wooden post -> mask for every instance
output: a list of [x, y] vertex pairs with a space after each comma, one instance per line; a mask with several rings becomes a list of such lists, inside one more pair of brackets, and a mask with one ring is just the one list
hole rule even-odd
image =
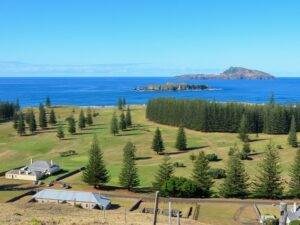
[[177, 212], [177, 225], [180, 225], [180, 219], [179, 212]]
[[172, 218], [172, 211], [171, 202], [169, 202], [169, 225], [173, 224], [172, 223], [171, 216]]
[[159, 191], [156, 191], [155, 203], [154, 208], [154, 212], [153, 225], [156, 225], [157, 221], [157, 217], [158, 207], [159, 195]]

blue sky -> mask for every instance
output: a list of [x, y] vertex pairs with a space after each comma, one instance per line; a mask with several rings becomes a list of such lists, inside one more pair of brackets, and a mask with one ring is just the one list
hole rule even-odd
[[9, 0], [0, 2], [0, 76], [138, 76], [168, 76], [186, 73], [218, 73], [226, 69], [230, 66], [241, 66], [265, 71], [278, 76], [300, 76], [300, 1], [264, 0], [155, 0], [80, 0]]

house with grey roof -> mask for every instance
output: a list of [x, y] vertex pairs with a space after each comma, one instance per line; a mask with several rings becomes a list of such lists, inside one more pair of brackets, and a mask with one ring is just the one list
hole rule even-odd
[[101, 209], [105, 210], [110, 208], [111, 202], [109, 199], [97, 193], [90, 192], [76, 191], [59, 190], [49, 189], [45, 189], [41, 191], [40, 191], [33, 196], [32, 199], [40, 203], [55, 203], [60, 204], [58, 203], [64, 204], [62, 203], [68, 204], [74, 206], [79, 206], [86, 209]]
[[300, 207], [296, 205], [298, 204], [294, 203], [293, 207], [289, 209], [288, 208], [287, 215], [287, 224], [290, 224], [290, 222], [297, 220], [299, 221], [300, 219]]
[[51, 162], [45, 161], [36, 161], [34, 162], [31, 160], [30, 164], [26, 166], [16, 170], [11, 170], [7, 172], [6, 171], [5, 177], [8, 179], [12, 179], [29, 180], [36, 181], [42, 178], [56, 173], [60, 171], [60, 167], [51, 160]]

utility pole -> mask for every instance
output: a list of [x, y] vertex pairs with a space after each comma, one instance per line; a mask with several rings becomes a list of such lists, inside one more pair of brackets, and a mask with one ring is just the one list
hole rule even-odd
[[156, 225], [157, 221], [158, 206], [159, 196], [159, 191], [156, 191], [155, 203], [154, 208], [154, 212], [153, 225]]
[[172, 215], [172, 211], [171, 202], [169, 202], [169, 225], [172, 225], [172, 220], [171, 219]]

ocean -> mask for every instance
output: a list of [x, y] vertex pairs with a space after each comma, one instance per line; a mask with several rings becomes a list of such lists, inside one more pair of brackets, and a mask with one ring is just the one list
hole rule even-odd
[[[295, 103], [300, 102], [300, 78], [278, 78], [274, 80], [255, 80], [251, 81], [241, 80], [189, 80], [177, 79], [169, 77], [79, 77], [31, 78], [33, 77], [19, 78], [0, 78], [0, 101], [15, 101], [18, 97], [22, 106], [36, 106], [41, 102], [45, 102], [46, 95], [50, 97], [53, 105], [99, 106], [109, 106], [116, 105], [118, 97], [125, 97], [128, 104], [146, 104], [149, 99], [159, 97], [169, 97], [195, 99], [202, 99], [213, 100], [223, 102], [235, 102], [264, 103], [268, 102], [273, 91], [277, 103]], [[208, 84], [213, 90], [198, 91], [166, 92], [143, 92], [133, 91], [133, 88], [145, 86], [151, 84], [164, 84], [168, 82], [184, 82], [198, 84]]]

